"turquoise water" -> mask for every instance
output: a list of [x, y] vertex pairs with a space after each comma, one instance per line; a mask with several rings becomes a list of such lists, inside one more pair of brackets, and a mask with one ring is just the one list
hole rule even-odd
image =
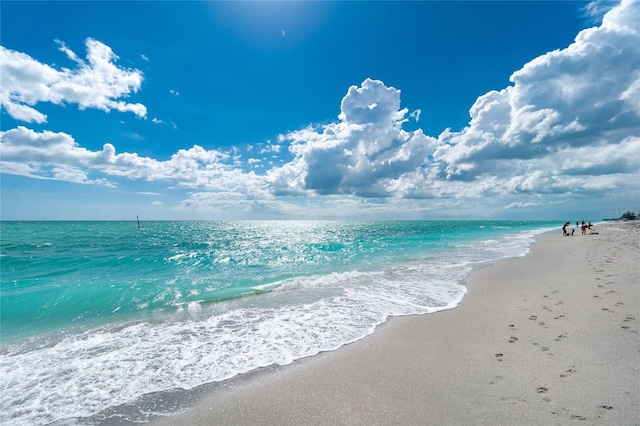
[[300, 358], [335, 349], [366, 336], [390, 316], [431, 313], [457, 306], [466, 292], [461, 280], [475, 267], [484, 263], [525, 254], [535, 235], [559, 224], [552, 222], [408, 221], [358, 222], [326, 221], [242, 221], [234, 222], [143, 222], [139, 230], [135, 222], [1, 222], [0, 275], [1, 279], [0, 422], [14, 424], [40, 424], [71, 419], [76, 422], [117, 405], [132, 403], [146, 394], [174, 389], [190, 389], [205, 383], [220, 381], [264, 366], [289, 363]]

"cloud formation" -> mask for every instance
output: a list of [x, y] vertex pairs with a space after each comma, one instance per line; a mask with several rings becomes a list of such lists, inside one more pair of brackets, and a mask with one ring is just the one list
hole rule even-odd
[[310, 191], [320, 194], [352, 194], [365, 197], [443, 198], [500, 196], [523, 194], [552, 194], [623, 190], [634, 191], [628, 175], [638, 177], [640, 142], [640, 10], [638, 1], [624, 1], [606, 14], [600, 26], [581, 31], [570, 46], [537, 57], [511, 75], [512, 86], [480, 96], [471, 108], [469, 125], [459, 131], [445, 130], [435, 139], [419, 131], [407, 132], [402, 129], [408, 110], [400, 108], [400, 91], [371, 79], [365, 80], [360, 87], [352, 86], [342, 101], [339, 122], [289, 133], [281, 138], [281, 142], [289, 142], [294, 161], [269, 173], [269, 179], [277, 194], [299, 194]]
[[400, 109], [400, 91], [377, 80], [366, 79], [360, 87], [352, 86], [342, 100], [339, 121], [319, 128], [310, 127], [281, 136], [280, 143], [289, 143], [289, 150], [295, 157], [293, 161], [269, 173], [268, 178], [277, 194], [299, 194], [309, 190], [321, 194], [351, 194], [366, 197], [383, 197], [392, 195], [392, 189], [389, 185], [389, 180], [414, 170], [424, 164], [437, 147], [437, 139], [425, 135], [420, 129], [412, 132], [403, 131], [402, 126], [407, 120], [408, 109]]
[[59, 70], [38, 61], [26, 54], [0, 46], [0, 74], [2, 74], [2, 84], [0, 88], [0, 103], [10, 116], [19, 121], [42, 123], [47, 122], [47, 116], [34, 107], [40, 102], [48, 102], [59, 105], [74, 103], [81, 109], [94, 108], [107, 112], [113, 110], [124, 112], [132, 112], [142, 118], [146, 118], [146, 107], [139, 103], [128, 103], [121, 99], [139, 90], [143, 80], [142, 72], [138, 70], [131, 70], [118, 67], [115, 62], [118, 58], [109, 46], [88, 37], [85, 42], [87, 50], [86, 60], [81, 59], [61, 41], [57, 41], [60, 50], [76, 65], [75, 69], [63, 68]]
[[[82, 147], [67, 133], [46, 131], [38, 132], [22, 126], [0, 133], [0, 145], [2, 156], [0, 172], [42, 179], [63, 180], [76, 183], [118, 186], [113, 179], [120, 178], [135, 180], [174, 182], [183, 187], [201, 189], [216, 193], [250, 196], [264, 193], [264, 181], [251, 172], [246, 174], [236, 167], [234, 158], [228, 153], [216, 150], [207, 150], [197, 145], [187, 150], [180, 150], [168, 160], [160, 161], [133, 153], [117, 153], [115, 148], [111, 143], [104, 144], [102, 151], [92, 151]], [[89, 178], [99, 174], [101, 178]]]
[[495, 160], [519, 160], [523, 162], [560, 155], [569, 149], [590, 146], [607, 146], [612, 150], [626, 138], [639, 136], [640, 122], [640, 19], [639, 4], [634, 1], [625, 1], [606, 14], [600, 26], [581, 31], [571, 45], [564, 49], [553, 51], [536, 58], [510, 76], [513, 85], [500, 91], [492, 91], [478, 98], [470, 110], [471, 120], [468, 126], [459, 132], [444, 131], [439, 137], [441, 146], [433, 157], [444, 165], [443, 174], [448, 179], [473, 179], [487, 172], [487, 166], [495, 167]]
[[[66, 133], [37, 132], [22, 126], [0, 133], [2, 173], [88, 184], [116, 185], [119, 178], [167, 182], [193, 190], [180, 206], [186, 209], [206, 209], [213, 205], [239, 209], [297, 214], [304, 206], [300, 196], [307, 196], [322, 213], [340, 206], [350, 209], [360, 208], [364, 202], [372, 211], [387, 202], [406, 209], [419, 208], [422, 203], [470, 207], [495, 203], [509, 210], [560, 202], [565, 197], [596, 199], [610, 193], [637, 197], [640, 162], [640, 2], [625, 0], [607, 12], [599, 26], [581, 31], [570, 46], [537, 57], [510, 75], [511, 86], [479, 96], [469, 111], [470, 123], [461, 130], [446, 129], [436, 137], [402, 128], [410, 120], [419, 121], [420, 109], [411, 113], [401, 106], [401, 91], [378, 80], [368, 79], [349, 88], [340, 105], [340, 113], [335, 122], [309, 127], [281, 135], [277, 142], [258, 147], [244, 160], [238, 150], [207, 150], [197, 145], [177, 151], [169, 160], [160, 161], [133, 153], [117, 153], [113, 144], [105, 144], [100, 152], [87, 150]], [[42, 100], [55, 103], [74, 102], [80, 106], [131, 111], [142, 117], [147, 113], [143, 105], [125, 103], [118, 99], [139, 89], [142, 78], [140, 72], [116, 68], [111, 48], [88, 38], [88, 64], [61, 44], [61, 48], [80, 68], [57, 71], [21, 53], [2, 48], [2, 72], [8, 71], [9, 85], [3, 81], [2, 103], [12, 117], [39, 123], [46, 118], [31, 106]], [[287, 152], [292, 160], [267, 168], [274, 156]], [[93, 81], [111, 81], [94, 87]]]

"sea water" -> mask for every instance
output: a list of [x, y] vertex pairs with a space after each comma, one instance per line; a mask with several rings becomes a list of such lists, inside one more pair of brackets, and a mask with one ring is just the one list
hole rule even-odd
[[91, 423], [96, 416], [123, 405], [134, 407], [150, 395], [221, 381], [266, 366], [288, 364], [297, 359], [332, 350], [365, 337], [391, 316], [433, 313], [458, 306], [466, 291], [463, 280], [473, 268], [497, 260], [524, 255], [536, 235], [557, 226], [556, 222], [424, 221], [299, 221], [143, 222], [140, 227], [134, 222], [1, 222], [0, 271], [1, 275], [0, 420], [1, 424], [64, 424]]

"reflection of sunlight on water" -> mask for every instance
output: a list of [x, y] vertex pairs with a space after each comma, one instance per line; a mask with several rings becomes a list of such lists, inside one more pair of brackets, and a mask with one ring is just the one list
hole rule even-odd
[[[32, 400], [68, 417], [91, 414], [94, 410], [133, 400], [146, 393], [178, 388], [188, 389], [268, 365], [281, 364], [338, 347], [366, 336], [390, 316], [429, 313], [457, 306], [467, 290], [459, 283], [476, 264], [524, 252], [535, 234], [508, 227], [505, 232], [486, 226], [480, 235], [476, 223], [380, 222], [300, 222], [168, 223], [150, 224], [149, 236], [132, 251], [126, 240], [111, 254], [115, 259], [132, 252], [143, 259], [132, 268], [113, 268], [103, 288], [84, 287], [88, 293], [76, 294], [73, 286], [67, 288], [72, 301], [84, 300], [95, 294], [106, 295], [96, 299], [96, 306], [112, 315], [111, 319], [58, 333], [54, 342], [36, 343], [42, 336], [36, 336], [26, 349], [3, 346], [0, 372], [9, 384], [7, 396], [33, 394]], [[215, 253], [220, 248], [228, 253], [227, 263], [220, 262]], [[102, 311], [80, 311], [75, 316], [103, 315]], [[4, 356], [13, 351], [21, 351], [20, 359]], [[96, 382], [100, 382], [100, 392], [94, 392]], [[79, 246], [78, 256], [85, 255]], [[252, 262], [241, 261], [252, 256]]]

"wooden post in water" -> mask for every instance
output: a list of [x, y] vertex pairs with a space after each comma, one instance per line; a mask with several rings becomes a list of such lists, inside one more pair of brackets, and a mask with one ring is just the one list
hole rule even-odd
[[138, 215], [136, 216], [137, 220], [137, 224], [139, 231], [140, 229], [140, 223]]

